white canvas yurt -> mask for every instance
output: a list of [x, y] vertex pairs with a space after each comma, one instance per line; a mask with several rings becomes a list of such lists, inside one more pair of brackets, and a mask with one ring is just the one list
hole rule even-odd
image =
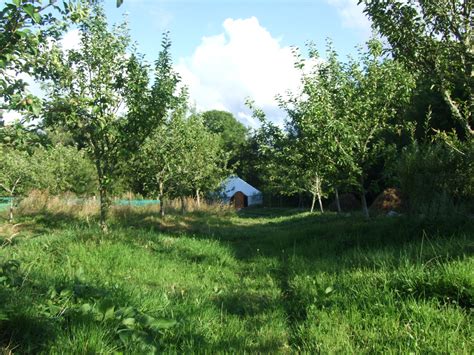
[[250, 206], [262, 204], [263, 202], [263, 197], [261, 192], [240, 178], [236, 176], [231, 176], [224, 181], [222, 187], [222, 198], [225, 203], [230, 203], [234, 205], [238, 209]]

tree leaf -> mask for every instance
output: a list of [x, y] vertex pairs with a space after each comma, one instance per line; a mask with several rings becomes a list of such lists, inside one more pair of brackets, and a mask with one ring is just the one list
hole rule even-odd
[[37, 12], [35, 7], [31, 4], [25, 4], [23, 8], [24, 10], [36, 24], [41, 22], [41, 15]]

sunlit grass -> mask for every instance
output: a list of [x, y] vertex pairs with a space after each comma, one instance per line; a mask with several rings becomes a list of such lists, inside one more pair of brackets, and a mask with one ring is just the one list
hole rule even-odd
[[[0, 227], [5, 239], [18, 228], [21, 233], [0, 249], [2, 264], [0, 294], [0, 339], [2, 347], [20, 352], [141, 353], [152, 351], [267, 352], [416, 352], [473, 353], [472, 310], [474, 306], [474, 229], [470, 220], [445, 221], [413, 220], [402, 218], [379, 218], [368, 221], [358, 216], [323, 215], [302, 213], [297, 210], [262, 209], [248, 210], [239, 214], [228, 211], [222, 213], [195, 211], [183, 216], [173, 213], [161, 219], [156, 208], [117, 208], [112, 216], [110, 233], [102, 236], [93, 217], [69, 210], [60, 212], [46, 209], [21, 218], [17, 227], [2, 222]], [[14, 259], [18, 264], [7, 263]]]

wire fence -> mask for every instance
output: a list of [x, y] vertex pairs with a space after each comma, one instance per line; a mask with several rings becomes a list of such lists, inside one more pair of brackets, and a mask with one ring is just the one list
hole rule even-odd
[[[112, 200], [112, 205], [127, 206], [131, 206], [138, 207], [152, 205], [157, 205], [161, 204], [159, 200], [135, 199], [116, 199]], [[0, 197], [0, 212], [8, 209], [11, 203], [14, 198], [10, 197]], [[73, 199], [65, 199], [65, 203], [69, 205], [78, 205], [83, 204], [87, 202], [91, 202], [91, 199], [84, 199], [77, 198]], [[96, 201], [98, 204], [98, 200], [93, 200]]]
[[0, 211], [8, 209], [8, 207], [10, 206], [11, 200], [14, 198], [8, 197], [0, 197]]

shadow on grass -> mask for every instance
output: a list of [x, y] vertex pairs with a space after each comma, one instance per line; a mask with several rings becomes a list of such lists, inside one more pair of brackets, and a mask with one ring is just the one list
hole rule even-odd
[[19, 353], [47, 353], [56, 342], [59, 334], [69, 331], [68, 325], [80, 323], [89, 326], [97, 325], [97, 321], [94, 317], [80, 314], [76, 311], [83, 304], [87, 303], [108, 302], [112, 304], [122, 304], [126, 306], [129, 302], [127, 296], [119, 290], [91, 284], [74, 279], [68, 280], [62, 280], [52, 279], [44, 275], [39, 275], [33, 272], [22, 272], [21, 267], [1, 275], [3, 280], [0, 286], [0, 349], [9, 350]]
[[267, 312], [277, 307], [274, 300], [267, 295], [256, 292], [240, 291], [239, 292], [227, 293], [217, 296], [215, 300], [216, 307], [220, 308], [226, 311], [227, 313], [243, 317], [253, 316]]
[[[368, 220], [359, 215], [345, 216], [331, 213], [325, 214], [298, 213], [296, 209], [278, 209], [254, 208], [241, 211], [237, 214], [229, 212], [221, 214], [199, 211], [190, 212], [184, 215], [176, 213], [161, 217], [157, 208], [138, 208], [120, 207], [112, 209], [110, 223], [111, 234], [119, 230], [123, 240], [132, 244], [143, 243], [154, 239], [161, 234], [177, 238], [184, 235], [199, 239], [215, 240], [229, 247], [237, 259], [245, 261], [259, 256], [272, 257], [284, 260], [291, 256], [305, 259], [311, 264], [316, 260], [341, 258], [352, 250], [359, 252], [398, 249], [412, 242], [419, 243], [424, 239], [429, 241], [438, 239], [455, 238], [461, 235], [474, 236], [474, 224], [467, 218], [436, 220], [401, 217], [392, 218], [379, 217]], [[79, 218], [71, 213], [43, 211], [40, 213], [24, 217], [26, 221], [36, 228], [36, 233], [75, 228], [82, 230], [81, 238], [89, 238], [88, 230], [98, 233], [96, 217], [89, 219]], [[469, 252], [461, 248], [451, 248], [448, 257], [455, 258]], [[187, 258], [198, 262], [202, 261], [202, 255], [186, 255]], [[348, 263], [340, 262], [338, 267], [351, 267]], [[426, 260], [437, 255], [425, 253]], [[355, 267], [364, 266], [362, 258]], [[366, 265], [373, 267], [373, 263], [369, 260]]]
[[[165, 233], [170, 236], [179, 237], [183, 235], [190, 235], [196, 239], [207, 239], [220, 241], [231, 247], [238, 259], [246, 260], [257, 256], [282, 257], [293, 254], [313, 261], [315, 257], [332, 254], [331, 257], [337, 257], [351, 249], [375, 250], [390, 247], [400, 247], [405, 244], [424, 239], [449, 238], [458, 235], [474, 235], [474, 226], [468, 219], [448, 220], [411, 219], [406, 217], [391, 218], [380, 217], [367, 220], [357, 215], [349, 217], [332, 214], [323, 215], [273, 209], [271, 218], [262, 218], [257, 209], [242, 212], [238, 215], [222, 216], [199, 212], [194, 212], [183, 215], [173, 215], [162, 218], [154, 211], [141, 211], [137, 209], [130, 209], [115, 216], [112, 226], [116, 228], [131, 228], [160, 233]], [[459, 253], [451, 256], [460, 255], [466, 251], [459, 249]]]
[[[368, 255], [388, 250], [393, 254], [391, 262], [396, 263], [402, 249], [407, 244], [414, 243], [415, 247], [423, 242], [427, 245], [422, 255], [414, 248], [410, 261], [422, 263], [437, 257], [438, 250], [430, 250], [430, 243], [438, 239], [457, 238], [474, 236], [474, 227], [471, 220], [438, 220], [379, 217], [368, 221], [358, 216], [347, 217], [330, 214], [326, 215], [303, 213], [293, 210], [276, 209], [266, 210], [251, 209], [232, 214], [219, 215], [206, 212], [193, 212], [182, 216], [174, 213], [162, 219], [156, 209], [120, 208], [114, 210], [110, 223], [111, 229], [109, 236], [96, 238], [109, 238], [133, 245], [147, 245], [151, 243], [165, 243], [159, 238], [162, 233], [172, 240], [185, 236], [205, 240], [214, 240], [229, 248], [237, 260], [249, 265], [258, 257], [277, 259], [275, 270], [266, 270], [277, 283], [282, 295], [279, 300], [249, 290], [219, 295], [214, 301], [214, 306], [230, 314], [242, 317], [252, 317], [283, 306], [288, 322], [290, 344], [295, 344], [297, 327], [306, 317], [306, 300], [297, 303], [297, 295], [289, 284], [296, 273], [311, 274], [318, 272], [341, 272], [346, 269], [377, 268], [388, 268], [383, 263], [379, 265]], [[17, 344], [19, 352], [32, 352], [45, 351], [53, 342], [58, 328], [66, 324], [64, 319], [35, 314], [37, 307], [46, 304], [51, 299], [48, 295], [49, 288], [70, 289], [78, 299], [89, 302], [100, 299], [109, 299], [123, 305], [130, 303], [126, 295], [121, 295], [115, 290], [87, 284], [71, 280], [64, 283], [37, 276], [38, 283], [27, 284], [26, 290], [1, 289], [0, 300], [9, 318], [0, 322], [0, 339], [2, 345]], [[431, 279], [419, 279], [414, 289], [405, 279], [393, 280], [392, 288], [400, 291], [400, 297], [405, 298], [415, 297], [419, 298], [456, 299], [464, 309], [472, 305], [472, 297], [466, 292], [460, 294], [454, 283], [439, 283], [430, 288]], [[89, 240], [97, 233], [96, 220], [88, 221], [71, 214], [44, 211], [38, 214], [29, 216], [40, 230], [47, 231], [75, 228], [79, 229], [76, 238]], [[173, 253], [181, 259], [192, 263], [216, 265], [221, 262], [217, 256], [207, 254], [184, 246], [156, 249], [161, 253]], [[455, 244], [445, 243], [447, 249], [442, 251], [444, 257], [453, 259], [465, 257], [471, 252]], [[208, 345], [205, 339], [188, 327], [176, 342], [192, 339], [204, 348]], [[221, 342], [215, 350], [229, 350], [233, 345], [240, 351], [244, 346], [241, 338]], [[249, 269], [247, 277], [255, 277], [256, 271]], [[81, 322], [94, 322], [88, 318], [81, 318]], [[380, 257], [383, 262], [387, 254], [381, 253]]]

